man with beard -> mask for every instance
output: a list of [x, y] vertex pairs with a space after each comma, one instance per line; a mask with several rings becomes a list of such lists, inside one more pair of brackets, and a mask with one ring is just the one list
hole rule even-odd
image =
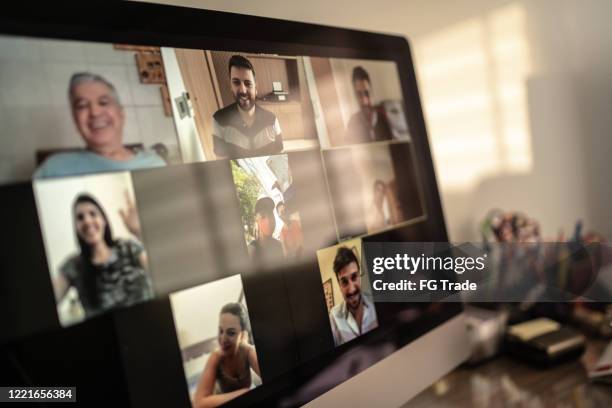
[[232, 93], [236, 102], [219, 110], [213, 116], [213, 135], [214, 153], [219, 158], [241, 158], [276, 154], [283, 151], [283, 142], [279, 122], [273, 113], [259, 106], [256, 102], [257, 92], [255, 71], [250, 61], [246, 57], [235, 55], [229, 59], [229, 72]]
[[391, 127], [384, 110], [381, 106], [373, 105], [372, 90], [372, 86], [369, 75], [363, 67], [358, 66], [353, 69], [352, 78], [353, 89], [360, 108], [361, 109], [350, 118], [345, 135], [345, 143], [350, 144], [365, 143], [374, 141], [391, 140], [392, 136]]
[[361, 279], [359, 263], [354, 251], [344, 246], [339, 247], [334, 260], [333, 267], [343, 298], [343, 301], [333, 307], [330, 312], [330, 321], [333, 335], [336, 346], [343, 344], [377, 327], [378, 324], [373, 302], [369, 296], [361, 292]]

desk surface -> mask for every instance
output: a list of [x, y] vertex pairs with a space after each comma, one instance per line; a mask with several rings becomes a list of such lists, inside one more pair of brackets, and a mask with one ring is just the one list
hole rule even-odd
[[427, 407], [500, 407], [510, 406], [535, 407], [612, 407], [612, 385], [589, 383], [586, 370], [595, 364], [608, 342], [603, 340], [590, 339], [587, 343], [587, 348], [581, 359], [544, 369], [531, 366], [504, 355], [474, 367], [460, 366], [411, 400], [402, 408]]

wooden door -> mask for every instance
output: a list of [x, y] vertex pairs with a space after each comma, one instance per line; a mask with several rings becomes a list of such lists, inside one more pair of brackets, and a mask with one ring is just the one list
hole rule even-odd
[[194, 111], [195, 121], [205, 157], [209, 159], [215, 159], [213, 144], [213, 123], [212, 116], [220, 107], [217, 97], [212, 72], [204, 51], [200, 50], [184, 49], [175, 49], [176, 56], [186, 89], [189, 94]]

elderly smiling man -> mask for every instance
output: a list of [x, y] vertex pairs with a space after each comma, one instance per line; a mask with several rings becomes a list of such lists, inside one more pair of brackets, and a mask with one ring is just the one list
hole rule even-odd
[[69, 100], [75, 125], [86, 146], [85, 150], [55, 154], [45, 161], [34, 173], [35, 178], [55, 177], [100, 172], [129, 170], [165, 166], [164, 160], [153, 152], [149, 151], [134, 152], [123, 145], [123, 131], [125, 120], [125, 113], [114, 86], [102, 76], [87, 72], [73, 74], [69, 86]]

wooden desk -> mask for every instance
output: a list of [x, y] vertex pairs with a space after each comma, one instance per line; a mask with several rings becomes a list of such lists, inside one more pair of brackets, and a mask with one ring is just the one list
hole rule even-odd
[[547, 368], [537, 368], [504, 355], [474, 367], [461, 366], [450, 373], [408, 402], [403, 407], [507, 407], [612, 407], [612, 385], [607, 385], [588, 382], [587, 369], [593, 366], [607, 345], [607, 341], [596, 339], [588, 339], [587, 350], [579, 360]]

